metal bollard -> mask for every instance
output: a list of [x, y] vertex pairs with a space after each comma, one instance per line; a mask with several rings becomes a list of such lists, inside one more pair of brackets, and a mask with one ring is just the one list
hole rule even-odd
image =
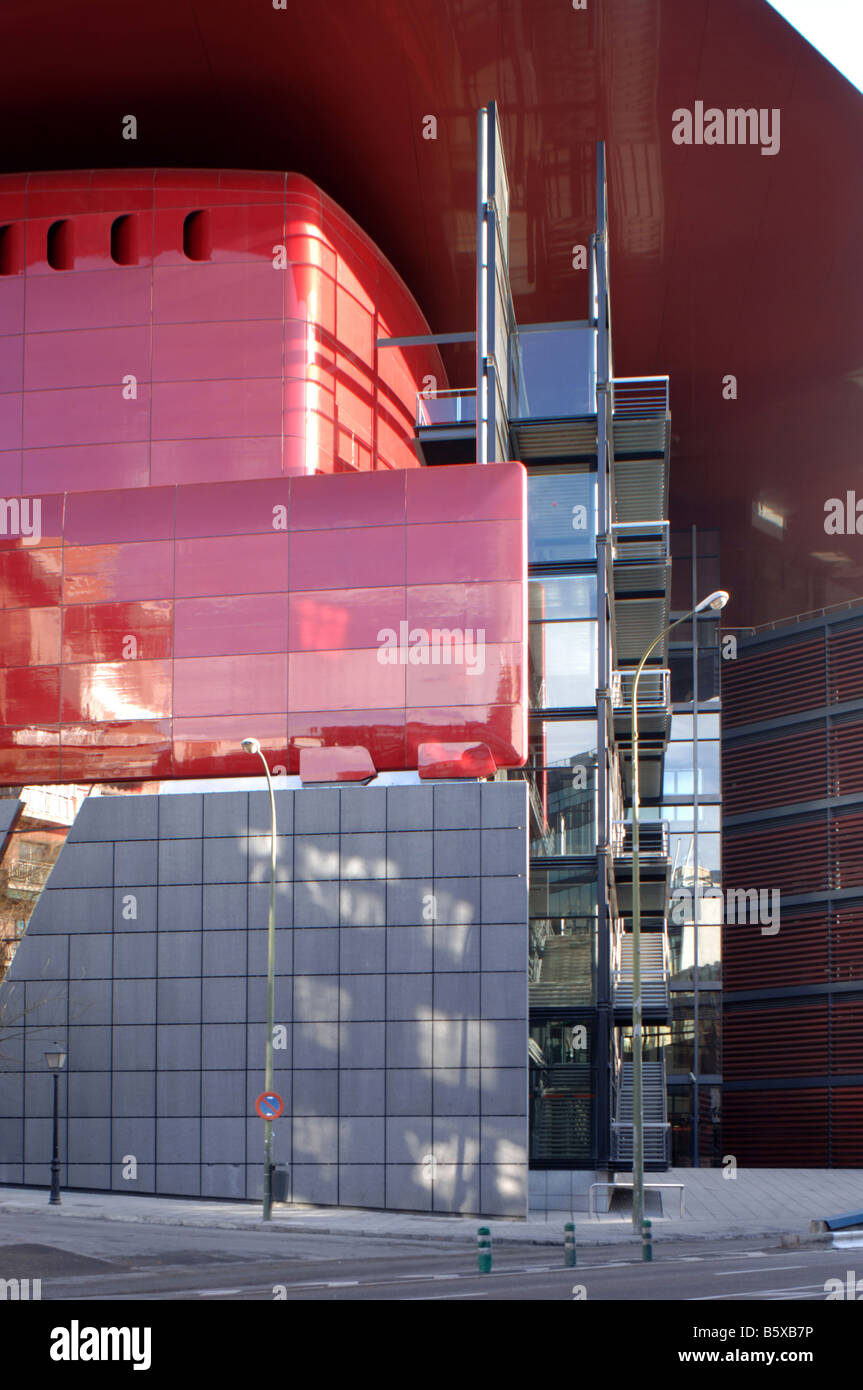
[[577, 1256], [575, 1232], [575, 1224], [571, 1222], [565, 1224], [564, 1231], [564, 1265], [567, 1267], [575, 1267], [577, 1264]]
[[642, 1259], [646, 1262], [652, 1262], [654, 1253], [653, 1245], [652, 1222], [648, 1219], [643, 1219], [642, 1224]]
[[478, 1255], [478, 1273], [483, 1274], [490, 1273], [492, 1269], [492, 1246], [490, 1229], [486, 1227], [480, 1227], [477, 1235]]

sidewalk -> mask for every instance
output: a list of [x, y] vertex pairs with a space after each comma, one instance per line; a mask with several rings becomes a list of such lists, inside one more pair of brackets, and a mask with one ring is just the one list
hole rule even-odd
[[[262, 1223], [260, 1203], [64, 1191], [60, 1208], [49, 1208], [46, 1190], [0, 1186], [0, 1214], [56, 1212], [58, 1217], [245, 1231], [301, 1231], [307, 1234], [363, 1235], [473, 1243], [479, 1225], [488, 1225], [497, 1244], [561, 1245], [565, 1221], [574, 1220], [579, 1245], [631, 1244], [633, 1235], [630, 1216], [589, 1217], [585, 1212], [531, 1212], [527, 1220], [415, 1214], [328, 1207], [275, 1207], [269, 1228]], [[680, 1169], [662, 1175], [662, 1181], [686, 1183], [684, 1219], [679, 1219], [676, 1193], [666, 1200], [666, 1217], [652, 1217], [654, 1240], [709, 1239], [796, 1236], [808, 1242], [810, 1221], [863, 1208], [863, 1170], [738, 1170], [736, 1180], [725, 1180], [721, 1169]]]

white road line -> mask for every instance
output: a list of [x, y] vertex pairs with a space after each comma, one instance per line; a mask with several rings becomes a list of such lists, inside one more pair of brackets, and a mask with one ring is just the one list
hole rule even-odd
[[482, 1290], [473, 1292], [457, 1293], [445, 1295], [429, 1296], [413, 1296], [407, 1299], [403, 1299], [398, 1301], [436, 1301], [487, 1296], [488, 1290]]
[[244, 1291], [239, 1287], [234, 1288], [198, 1290], [194, 1291], [201, 1297], [211, 1297], [234, 1294]]
[[762, 1271], [756, 1271], [750, 1267], [750, 1268], [728, 1271], [714, 1271], [714, 1277], [727, 1277], [740, 1274], [753, 1275], [758, 1275], [764, 1272], [772, 1272], [773, 1270], [806, 1268], [806, 1264], [790, 1264], [788, 1265], [771, 1265], [768, 1270]]
[[725, 1301], [737, 1298], [757, 1298], [770, 1295], [781, 1297], [812, 1289], [819, 1289], [823, 1294], [824, 1290], [823, 1285], [810, 1284], [801, 1286], [790, 1286], [783, 1288], [762, 1289], [742, 1291], [725, 1295], [698, 1296], [684, 1301], [716, 1301], [721, 1300]]
[[359, 1284], [360, 1280], [342, 1280], [338, 1281], [328, 1281], [323, 1287], [334, 1288], [356, 1286]]

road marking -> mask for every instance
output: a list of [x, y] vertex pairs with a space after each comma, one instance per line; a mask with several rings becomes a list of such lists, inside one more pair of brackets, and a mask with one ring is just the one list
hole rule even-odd
[[398, 1301], [436, 1301], [487, 1296], [488, 1290], [481, 1290], [481, 1291], [458, 1293], [443, 1295], [431, 1296], [412, 1296]]
[[236, 1288], [199, 1290], [195, 1291], [201, 1297], [213, 1297], [238, 1293], [244, 1291], [237, 1286]]
[[780, 1298], [812, 1289], [820, 1289], [821, 1293], [825, 1292], [823, 1285], [810, 1284], [801, 1286], [791, 1286], [779, 1288], [742, 1291], [726, 1295], [699, 1296], [684, 1301], [707, 1301], [728, 1300], [736, 1298], [756, 1298], [764, 1296], [774, 1295]]
[[333, 1288], [355, 1286], [359, 1284], [360, 1280], [342, 1280], [338, 1281], [328, 1281], [323, 1287]]
[[741, 1274], [754, 1275], [758, 1275], [763, 1272], [772, 1272], [773, 1270], [806, 1268], [806, 1264], [791, 1264], [787, 1265], [772, 1265], [769, 1270], [761, 1271], [756, 1271], [752, 1268], [728, 1271], [714, 1271], [714, 1277], [727, 1277]]

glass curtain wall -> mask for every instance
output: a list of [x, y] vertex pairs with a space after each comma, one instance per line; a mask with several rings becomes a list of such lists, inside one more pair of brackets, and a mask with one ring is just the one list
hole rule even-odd
[[[675, 630], [669, 654], [673, 714], [671, 736], [664, 767], [662, 818], [668, 822], [672, 868], [668, 929], [671, 966], [672, 1026], [666, 1057], [670, 1121], [672, 1126], [672, 1164], [676, 1166], [721, 1165], [721, 948], [723, 909], [721, 898], [710, 893], [721, 888], [720, 677], [719, 619], [701, 614], [698, 619]], [[700, 598], [720, 586], [718, 532], [693, 529], [672, 533], [672, 617], [694, 607]]]
[[528, 586], [530, 733], [528, 766], [510, 775], [528, 780], [530, 809], [529, 999], [531, 1023], [530, 1039], [531, 1163], [548, 1167], [592, 1166], [595, 1156], [597, 921], [596, 847], [597, 831], [597, 651], [596, 472], [561, 464], [528, 470]]

